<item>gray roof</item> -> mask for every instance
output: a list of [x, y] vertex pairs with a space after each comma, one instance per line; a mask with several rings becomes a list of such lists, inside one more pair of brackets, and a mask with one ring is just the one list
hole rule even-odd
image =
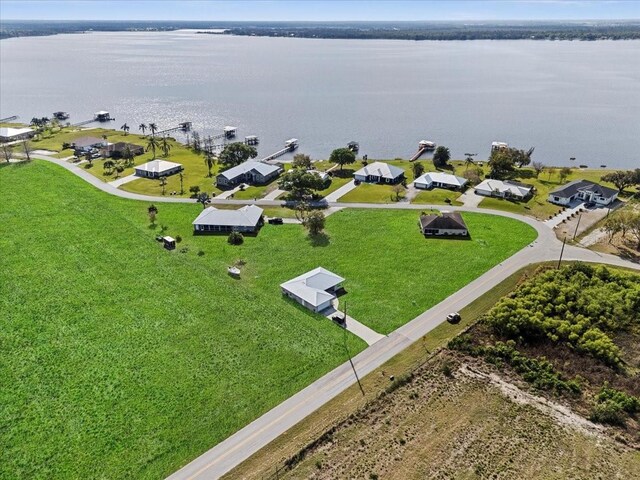
[[254, 205], [248, 205], [236, 210], [217, 209], [211, 206], [201, 212], [192, 223], [194, 225], [214, 225], [236, 227], [242, 226], [245, 227], [256, 227], [263, 213], [263, 209]]
[[446, 212], [441, 215], [433, 214], [421, 215], [420, 222], [422, 229], [428, 228], [431, 229], [460, 230], [467, 230], [467, 227], [460, 213], [456, 212]]
[[586, 180], [574, 180], [551, 192], [550, 195], [564, 198], [568, 198], [575, 195], [581, 191], [589, 191], [606, 198], [610, 197], [616, 194], [618, 190], [603, 186], [594, 182]]
[[377, 176], [383, 178], [394, 179], [404, 174], [404, 170], [398, 167], [389, 164], [384, 162], [374, 162], [356, 171], [354, 175], [369, 176]]
[[252, 170], [256, 171], [265, 177], [280, 170], [280, 167], [276, 165], [272, 165], [256, 161], [247, 161], [218, 174], [230, 180], [232, 180]]
[[317, 307], [329, 300], [336, 298], [333, 294], [326, 292], [326, 290], [335, 287], [345, 280], [341, 277], [321, 267], [317, 268], [299, 276], [280, 285], [281, 287], [315, 307]]
[[81, 148], [86, 147], [90, 147], [98, 145], [103, 145], [105, 142], [105, 140], [97, 137], [86, 136], [75, 139], [72, 143], [75, 147]]
[[465, 178], [446, 173], [440, 172], [429, 172], [424, 174], [415, 180], [414, 183], [423, 184], [429, 184], [434, 182], [451, 185], [458, 187], [462, 187], [469, 182]]
[[144, 171], [156, 173], [161, 174], [161, 173], [175, 169], [177, 167], [181, 167], [182, 165], [178, 163], [166, 161], [166, 160], [155, 159], [153, 160], [135, 167], [133, 168], [137, 171]]

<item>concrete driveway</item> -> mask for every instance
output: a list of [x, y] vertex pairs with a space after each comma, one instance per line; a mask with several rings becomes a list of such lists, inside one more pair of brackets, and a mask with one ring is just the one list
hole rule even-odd
[[351, 181], [326, 196], [324, 199], [327, 202], [335, 202], [341, 197], [345, 195], [357, 187], [352, 179]]

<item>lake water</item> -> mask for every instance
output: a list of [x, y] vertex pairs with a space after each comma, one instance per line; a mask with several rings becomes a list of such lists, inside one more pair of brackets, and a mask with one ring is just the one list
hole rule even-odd
[[238, 126], [239, 138], [252, 134], [259, 135], [261, 156], [280, 149], [287, 138], [300, 138], [300, 151], [324, 159], [332, 149], [355, 139], [370, 158], [410, 157], [421, 138], [449, 146], [455, 159], [470, 151], [486, 159], [492, 140], [503, 141], [520, 148], [536, 147], [534, 159], [550, 164], [587, 164], [591, 166], [640, 167], [640, 41], [559, 42], [519, 41], [422, 42], [296, 39], [219, 36], [179, 31], [158, 33], [99, 33], [0, 40], [0, 118], [18, 114], [24, 121], [60, 110], [69, 111], [72, 123], [90, 118], [95, 111], [105, 109], [118, 119], [109, 125], [115, 128], [127, 122], [135, 132], [140, 123], [154, 122], [164, 129], [183, 121], [192, 121], [196, 130], [219, 133], [224, 125]]

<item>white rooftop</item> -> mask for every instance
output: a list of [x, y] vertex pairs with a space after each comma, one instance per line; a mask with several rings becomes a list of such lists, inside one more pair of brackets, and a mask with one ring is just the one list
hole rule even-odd
[[280, 285], [284, 289], [288, 291], [315, 307], [317, 307], [329, 300], [336, 298], [333, 294], [326, 292], [326, 290], [335, 287], [345, 280], [341, 277], [321, 267], [317, 268], [299, 276]]
[[508, 192], [513, 195], [517, 196], [526, 197], [530, 193], [531, 189], [530, 187], [521, 186], [509, 183], [494, 179], [486, 179], [475, 187], [475, 189], [495, 192], [496, 191], [503, 193]]
[[110, 113], [107, 111], [99, 111], [94, 113], [96, 114], [94, 115], [105, 115]]
[[5, 137], [11, 137], [21, 135], [28, 133], [33, 132], [33, 129], [29, 128], [22, 128], [2, 127], [4, 128], [0, 128], [0, 136]]
[[404, 173], [404, 170], [384, 162], [374, 162], [356, 171], [354, 175], [369, 176], [378, 176], [384, 178], [394, 179]]
[[231, 126], [225, 126], [224, 128], [224, 132], [229, 132], [238, 130], [237, 129], [237, 127]]
[[451, 174], [440, 172], [429, 172], [424, 174], [414, 181], [417, 183], [422, 183], [429, 184], [435, 182], [444, 184], [453, 185], [457, 187], [462, 187], [468, 182], [465, 178], [461, 177]]
[[171, 170], [177, 167], [181, 167], [181, 164], [158, 159], [155, 159], [146, 163], [135, 167], [135, 171], [136, 170], [151, 172], [156, 173], [160, 173]]
[[248, 226], [255, 227], [258, 223], [263, 213], [263, 209], [254, 205], [248, 205], [236, 210], [217, 209], [211, 206], [201, 212], [192, 223], [194, 225], [202, 225], [239, 226]]
[[250, 160], [222, 172], [219, 174], [230, 180], [231, 180], [252, 170], [255, 170], [262, 175], [265, 176], [269, 175], [276, 171], [280, 171], [280, 167], [257, 161], [252, 161]]
[[308, 173], [314, 173], [318, 175], [324, 181], [325, 181], [329, 178], [330, 178], [329, 174], [323, 171], [315, 170], [309, 170]]

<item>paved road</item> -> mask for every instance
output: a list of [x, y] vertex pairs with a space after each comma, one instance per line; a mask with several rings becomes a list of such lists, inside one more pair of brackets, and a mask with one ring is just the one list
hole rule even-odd
[[[200, 479], [212, 479], [219, 478], [350, 386], [356, 382], [349, 362], [345, 362], [208, 451], [170, 476], [169, 480]], [[522, 250], [493, 268], [438, 304], [372, 345], [352, 359], [359, 376], [363, 377], [428, 333], [444, 321], [447, 313], [460, 310], [487, 292], [494, 286], [523, 267], [536, 262], [558, 259], [562, 245], [551, 229], [535, 219], [507, 212], [482, 210], [483, 213], [489, 213], [517, 219], [531, 225], [538, 233], [537, 239]], [[120, 191], [99, 180], [80, 168], [50, 157], [37, 156], [61, 165], [105, 192], [131, 199], [158, 202], [194, 202], [189, 199], [154, 197]], [[630, 262], [611, 255], [602, 254], [574, 246], [565, 246], [563, 259], [603, 263], [632, 268], [640, 270], [640, 264]], [[330, 202], [326, 205], [331, 208], [368, 208], [423, 209], [432, 207], [407, 203], [387, 204], [361, 204]], [[246, 201], [222, 200], [218, 203], [240, 204], [253, 203], [260, 205], [282, 205], [279, 201], [259, 200], [254, 202]], [[446, 210], [467, 211], [479, 211], [475, 208], [446, 206]], [[440, 204], [433, 208], [443, 208]]]

